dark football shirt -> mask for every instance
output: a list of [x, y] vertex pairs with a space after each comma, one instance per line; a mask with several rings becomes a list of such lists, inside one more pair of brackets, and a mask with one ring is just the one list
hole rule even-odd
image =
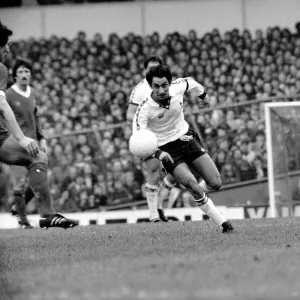
[[14, 113], [18, 124], [25, 135], [29, 137], [34, 139], [39, 140], [43, 138], [43, 134], [41, 130], [38, 118], [37, 111], [38, 93], [34, 88], [30, 87], [27, 95], [19, 92], [15, 85], [11, 87], [6, 91], [6, 98]]
[[[0, 90], [1, 90], [5, 92], [7, 87], [8, 72], [6, 66], [0, 62]], [[0, 123], [0, 147], [1, 147], [4, 141], [7, 137], [8, 136], [8, 132]]]

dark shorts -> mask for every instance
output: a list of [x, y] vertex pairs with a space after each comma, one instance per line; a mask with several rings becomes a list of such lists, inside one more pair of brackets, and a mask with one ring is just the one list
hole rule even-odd
[[10, 135], [10, 133], [6, 130], [0, 127], [0, 148], [1, 148], [3, 144]]
[[189, 129], [187, 133], [181, 138], [169, 143], [159, 147], [160, 150], [164, 151], [169, 153], [174, 161], [174, 164], [164, 164], [164, 168], [166, 169], [168, 173], [172, 174], [174, 170], [178, 165], [182, 163], [186, 163], [190, 166], [193, 161], [206, 153], [201, 140], [197, 133], [193, 129]]

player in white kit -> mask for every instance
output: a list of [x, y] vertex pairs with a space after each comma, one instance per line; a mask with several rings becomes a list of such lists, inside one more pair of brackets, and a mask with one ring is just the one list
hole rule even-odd
[[[207, 215], [220, 226], [223, 232], [228, 232], [233, 230], [231, 223], [220, 213], [206, 193], [213, 190], [218, 190], [222, 186], [220, 175], [213, 161], [203, 147], [200, 138], [194, 131], [190, 129], [188, 123], [184, 120], [183, 105], [183, 96], [186, 92], [193, 91], [199, 98], [199, 102], [206, 105], [210, 100], [202, 85], [191, 78], [185, 78], [178, 80], [171, 84], [172, 74], [167, 66], [158, 65], [152, 68], [147, 72], [146, 77], [148, 83], [152, 89], [149, 95], [139, 105], [133, 121], [133, 131], [144, 129], [151, 130], [158, 137], [158, 149], [155, 154], [155, 157], [161, 160], [169, 174], [174, 176], [177, 181], [183, 185], [190, 191], [194, 198], [195, 204]], [[201, 176], [205, 180], [199, 185], [189, 167], [193, 167]]]
[[[164, 213], [163, 208], [163, 200], [168, 196], [169, 192], [175, 184], [174, 178], [170, 175], [166, 176], [163, 180], [159, 188], [158, 184], [161, 178], [161, 163], [157, 158], [153, 158], [145, 161], [145, 165], [147, 174], [146, 193], [147, 202], [150, 214], [150, 222], [157, 222], [161, 221], [167, 222], [168, 220]], [[131, 94], [128, 108], [127, 113], [127, 121], [132, 122], [138, 106], [146, 96], [150, 94], [151, 89], [146, 79], [143, 79], [133, 90]], [[156, 56], [150, 56], [144, 63], [144, 68], [146, 73], [151, 67], [163, 64], [162, 60]]]

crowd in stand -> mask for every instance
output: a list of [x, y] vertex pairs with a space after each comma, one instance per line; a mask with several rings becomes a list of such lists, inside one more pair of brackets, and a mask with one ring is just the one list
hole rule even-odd
[[112, 2], [131, 1], [135, 1], [133, 0], [28, 0], [30, 1], [22, 0], [1, 0], [0, 4], [0, 8], [3, 7], [3, 8], [16, 7], [32, 5], [56, 5], [75, 4], [98, 3]]
[[[280, 97], [284, 100], [290, 101], [300, 94], [300, 29], [297, 25], [295, 32], [277, 27], [270, 28], [265, 31], [257, 30], [253, 35], [247, 30], [242, 31], [235, 29], [221, 34], [216, 28], [199, 38], [194, 30], [185, 35], [176, 32], [168, 34], [163, 38], [156, 32], [150, 35], [143, 37], [130, 33], [122, 38], [113, 32], [105, 42], [101, 34], [96, 34], [93, 39], [88, 39], [83, 31], [71, 40], [54, 36], [48, 39], [31, 39], [16, 41], [11, 47], [11, 55], [6, 63], [10, 67], [17, 56], [28, 57], [33, 63], [33, 85], [40, 93], [40, 121], [45, 134], [49, 137], [71, 132], [98, 128], [102, 129], [98, 135], [93, 132], [53, 138], [48, 141], [49, 151], [51, 190], [55, 200], [56, 207], [61, 211], [75, 211], [91, 209], [98, 209], [102, 206], [143, 199], [144, 170], [140, 161], [129, 153], [128, 140], [131, 134], [131, 127], [125, 121], [129, 95], [134, 86], [143, 79], [143, 61], [151, 55], [158, 55], [169, 65], [175, 78], [192, 76], [203, 85], [211, 99], [210, 106], [211, 110], [200, 111], [196, 97], [189, 94], [185, 100], [185, 114], [191, 114], [188, 120], [205, 141], [205, 145], [220, 171], [224, 185], [248, 180], [264, 178], [267, 174], [264, 115], [262, 104], [252, 100], [266, 101], [271, 97]], [[296, 168], [299, 163], [290, 163], [290, 169]], [[119, 127], [112, 128], [111, 125], [119, 123]], [[233, 106], [237, 103], [246, 104]]]

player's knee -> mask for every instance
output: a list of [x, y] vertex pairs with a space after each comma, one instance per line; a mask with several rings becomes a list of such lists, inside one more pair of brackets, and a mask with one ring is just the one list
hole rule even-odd
[[159, 170], [156, 170], [148, 173], [148, 178], [147, 182], [152, 185], [157, 185], [159, 182], [160, 178], [160, 174]]
[[220, 189], [222, 185], [222, 182], [220, 176], [218, 177], [216, 177], [214, 181], [209, 184], [209, 186], [212, 190], [216, 191]]
[[48, 158], [47, 154], [41, 151], [40, 151], [37, 156], [38, 157], [34, 158], [34, 162], [33, 160], [34, 163], [39, 162], [43, 163], [48, 164]]

